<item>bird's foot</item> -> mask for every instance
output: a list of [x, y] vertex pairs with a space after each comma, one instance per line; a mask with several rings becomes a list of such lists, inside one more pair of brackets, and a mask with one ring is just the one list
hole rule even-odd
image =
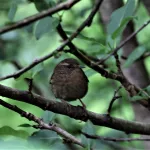
[[81, 101], [82, 107], [86, 112], [86, 106], [82, 101], [81, 99], [79, 99], [80, 103]]

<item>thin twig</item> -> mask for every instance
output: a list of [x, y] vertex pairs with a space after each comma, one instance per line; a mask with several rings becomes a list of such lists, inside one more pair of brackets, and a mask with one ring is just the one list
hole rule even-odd
[[[145, 59], [150, 56], [150, 53], [149, 52], [145, 52], [147, 53], [144, 53], [141, 57], [136, 60], [136, 61], [140, 60]], [[127, 60], [128, 58], [122, 55], [121, 57], [123, 60]]]
[[[91, 62], [91, 58], [90, 60], [89, 57], [85, 54], [80, 51], [78, 51], [78, 50], [74, 44], [70, 41], [68, 44], [68, 45], [70, 48], [70, 53], [74, 54], [77, 57], [87, 65], [94, 70], [99, 73], [103, 76], [107, 78], [115, 79], [116, 80], [120, 81], [120, 82], [125, 88], [129, 93], [132, 96], [136, 95], [136, 92], [139, 92], [137, 91], [133, 88], [130, 87], [136, 87], [134, 86], [126, 79], [121, 70], [121, 65], [117, 54], [116, 60], [117, 66], [119, 70], [120, 73], [121, 71], [121, 74], [119, 74], [111, 73], [101, 67], [97, 65], [99, 63], [97, 62]], [[60, 23], [57, 28], [57, 30], [59, 34], [62, 38], [63, 40], [67, 40], [68, 38], [68, 37], [62, 27]], [[97, 9], [98, 9], [102, 2], [98, 1], [97, 2], [95, 5], [95, 6], [92, 11], [96, 13]], [[90, 18], [92, 18], [90, 14], [88, 17], [79, 28], [83, 26], [83, 27], [88, 24], [88, 20], [89, 22]], [[105, 61], [101, 60], [99, 61], [103, 61], [103, 62]], [[117, 53], [117, 52], [118, 51], [114, 52]], [[93, 14], [95, 13], [90, 13]], [[141, 30], [140, 28], [139, 30]]]
[[[79, 32], [81, 32], [87, 25], [89, 27], [91, 24], [96, 13], [101, 5], [103, 1], [104, 0], [100, 0], [96, 2], [94, 6], [94, 7], [89, 15], [85, 20], [76, 31], [75, 34], [76, 32], [78, 36]], [[67, 40], [68, 38], [68, 37], [62, 27], [60, 23], [57, 28], [58, 33], [59, 33], [63, 40]], [[77, 50], [77, 49], [71, 41], [68, 43], [68, 46], [73, 50], [71, 51]]]
[[123, 86], [119, 86], [119, 87], [116, 91], [115, 89], [114, 95], [110, 103], [107, 111], [108, 113], [108, 115], [110, 115], [114, 101], [117, 99], [121, 98], [121, 96], [116, 96], [119, 91], [122, 87]]
[[[43, 94], [39, 87], [34, 83], [33, 82], [32, 87], [35, 93], [37, 93], [37, 94], [42, 96]], [[18, 70], [22, 69], [22, 66], [15, 60], [11, 60], [11, 62], [16, 68]], [[25, 78], [25, 80], [28, 84], [28, 79]]]
[[51, 53], [42, 57], [38, 59], [37, 59], [31, 63], [31, 64], [26, 67], [25, 67], [13, 74], [8, 75], [0, 78], [0, 81], [11, 78], [17, 78], [21, 75], [35, 66], [40, 63], [48, 59], [58, 52], [64, 51], [63, 50], [63, 48], [75, 38], [85, 27], [86, 26], [90, 24], [93, 19], [93, 18], [97, 11], [99, 7], [103, 0], [99, 0], [101, 1], [98, 1], [97, 5], [95, 5], [95, 6], [88, 17], [79, 27], [66, 41]]
[[[5, 76], [0, 78], [0, 81], [11, 78], [17, 78], [21, 76], [21, 75], [29, 70], [38, 64], [44, 61], [53, 56], [56, 52], [57, 51], [58, 52], [62, 51], [62, 49], [64, 48], [60, 47], [53, 52], [47, 55], [45, 55], [45, 56], [38, 59], [37, 59], [30, 64], [26, 67], [23, 68], [18, 71], [15, 72], [15, 73], [8, 75]], [[63, 43], [62, 45], [64, 45]]]
[[81, 0], [68, 0], [68, 1], [61, 3], [54, 7], [47, 10], [45, 10], [39, 13], [32, 16], [26, 18], [18, 22], [17, 22], [14, 24], [7, 27], [5, 27], [1, 29], [0, 30], [0, 34], [1, 34], [17, 29], [28, 25], [36, 21], [45, 17], [53, 14], [59, 11], [64, 10], [70, 9], [73, 5], [80, 1]]
[[121, 48], [129, 41], [135, 36], [143, 29], [150, 23], [150, 20], [149, 20], [141, 26], [138, 30], [134, 32], [123, 41], [122, 42], [119, 46], [112, 51], [108, 56], [101, 61], [100, 60], [97, 64], [105, 63], [103, 62], [106, 61], [109, 57], [113, 56], [116, 52], [120, 50], [120, 48]]
[[150, 138], [118, 138], [106, 137], [95, 135], [91, 135], [84, 132], [80, 132], [88, 138], [92, 139], [96, 139], [108, 141], [119, 142], [124, 142], [139, 141], [150, 141]]
[[37, 123], [39, 125], [35, 127], [37, 128], [39, 126], [40, 129], [46, 129], [54, 131], [59, 134], [65, 138], [70, 140], [71, 142], [79, 145], [83, 147], [85, 146], [77, 139], [72, 135], [66, 131], [59, 127], [53, 124], [50, 124], [52, 125], [46, 123], [42, 121], [43, 120], [30, 113], [26, 112], [18, 107], [14, 105], [12, 105], [6, 102], [1, 99], [0, 100], [0, 105], [1, 105], [13, 111], [18, 113], [19, 114], [23, 117], [27, 118], [29, 121], [33, 121]]
[[33, 85], [33, 79], [28, 78], [24, 78], [28, 81], [28, 90], [31, 94], [32, 91]]
[[118, 69], [118, 73], [122, 75], [123, 75], [121, 68], [121, 64], [119, 58], [117, 51], [114, 55], [114, 56], [116, 60], [116, 65]]
[[148, 99], [150, 99], [150, 95], [145, 91], [141, 88], [137, 86], [133, 87], [138, 91], [141, 92], [146, 96], [147, 96]]
[[148, 53], [145, 54], [141, 57], [144, 59], [150, 56], [150, 55], [149, 51]]

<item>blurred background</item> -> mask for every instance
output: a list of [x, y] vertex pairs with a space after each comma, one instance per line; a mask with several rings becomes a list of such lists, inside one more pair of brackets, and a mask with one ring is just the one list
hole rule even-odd
[[[36, 59], [48, 54], [57, 48], [62, 42], [62, 40], [56, 31], [56, 27], [61, 19], [62, 20], [61, 24], [68, 35], [71, 35], [84, 20], [88, 16], [95, 1], [83, 0], [67, 11], [62, 11], [56, 14], [51, 17], [47, 17], [20, 29], [15, 30], [4, 34], [0, 36], [0, 77], [6, 76], [15, 72], [23, 67], [27, 66]], [[18, 102], [14, 100], [3, 98], [3, 99], [12, 104], [14, 104], [26, 111], [30, 112], [39, 117], [42, 117], [50, 119], [72, 134], [88, 143], [92, 142], [93, 146], [93, 149], [111, 149], [141, 149], [148, 148], [144, 142], [132, 142], [116, 143], [105, 141], [91, 140], [87, 140], [84, 136], [79, 134], [79, 130], [89, 131], [91, 127], [93, 132], [102, 136], [106, 136], [119, 138], [124, 137], [140, 137], [137, 135], [128, 135], [125, 133], [108, 128], [99, 126], [94, 126], [89, 122], [85, 123], [68, 117], [50, 112], [45, 112], [39, 108], [22, 102]], [[73, 42], [77, 47], [89, 55], [98, 59], [104, 58], [110, 51], [108, 44], [108, 36], [111, 14], [117, 9], [123, 6], [127, 1], [115, 0], [112, 1], [106, 0], [95, 17], [91, 26], [84, 29]], [[43, 96], [51, 100], [59, 100], [55, 98], [51, 91], [49, 80], [57, 63], [66, 58], [70, 57], [74, 58], [76, 57], [66, 52], [56, 53], [55, 56], [38, 65], [17, 79], [8, 79], [0, 82], [1, 84], [21, 90], [28, 90], [28, 82], [23, 78], [33, 77], [33, 92]], [[39, 136], [40, 134], [44, 135], [47, 133], [41, 133], [32, 128], [19, 127], [22, 124], [35, 124], [0, 105], [0, 138], [4, 143], [4, 148], [9, 145], [11, 146], [18, 142], [18, 137], [21, 146], [26, 149], [27, 148], [37, 149], [36, 144], [39, 139], [33, 138], [34, 135]], [[150, 58], [144, 56], [149, 54], [150, 45], [149, 41], [150, 37], [150, 26], [147, 26], [133, 39], [119, 52], [120, 56], [124, 56], [126, 58], [137, 48], [141, 49], [145, 52], [139, 57], [137, 56], [138, 61], [133, 64], [127, 64], [127, 67], [122, 68], [125, 75], [131, 82], [143, 88], [147, 87], [149, 84], [150, 62]], [[89, 82], [89, 89], [87, 95], [82, 100], [86, 105], [87, 109], [94, 112], [102, 114], [106, 114], [110, 102], [114, 95], [114, 91], [121, 85], [116, 81], [105, 78], [91, 69], [85, 66], [84, 72], [88, 76]], [[45, 9], [56, 5], [60, 1], [56, 0], [0, 0], [0, 26], [1, 28], [23, 19], [39, 12]], [[112, 111], [112, 116], [128, 120], [136, 120], [141, 121], [140, 119], [146, 118], [148, 111], [138, 104], [133, 105], [128, 101], [129, 97], [126, 91], [123, 88], [117, 93], [123, 97], [115, 101]], [[119, 44], [120, 40], [125, 38], [142, 25], [149, 19], [150, 7], [145, 7], [146, 5], [145, 1], [139, 1], [135, 1], [134, 17], [130, 23], [126, 27], [125, 32], [119, 34], [113, 44], [112, 48]], [[115, 59], [111, 56], [105, 64], [106, 69], [111, 72], [116, 72], [117, 70]], [[41, 149], [45, 149], [51, 145], [51, 149], [55, 149], [60, 146], [65, 149], [69, 148], [71, 147], [64, 144], [53, 144], [48, 142], [47, 146], [41, 144]], [[81, 105], [79, 101], [74, 101], [70, 103], [76, 106]], [[141, 111], [146, 112], [146, 114], [141, 116]], [[56, 136], [52, 132], [47, 135]], [[24, 143], [24, 141], [33, 141], [35, 142]], [[123, 64], [127, 59], [122, 59]], [[66, 51], [69, 47], [65, 47]], [[78, 60], [81, 64], [83, 63], [79, 60]], [[72, 148], [77, 149], [74, 146]]]

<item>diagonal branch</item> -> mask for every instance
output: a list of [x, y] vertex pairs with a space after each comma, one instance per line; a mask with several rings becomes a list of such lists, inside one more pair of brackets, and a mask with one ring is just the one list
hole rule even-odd
[[113, 117], [108, 117], [108, 115], [104, 115], [95, 113], [90, 111], [86, 111], [80, 106], [74, 106], [60, 102], [50, 100], [36, 94], [31, 94], [27, 91], [23, 91], [7, 87], [3, 85], [0, 85], [0, 95], [4, 97], [10, 98], [15, 100], [31, 104], [36, 106], [44, 110], [48, 110], [53, 112], [55, 113], [62, 114], [75, 119], [85, 121], [90, 120], [93, 124], [101, 126], [103, 126], [118, 130], [128, 133], [142, 134], [149, 135], [150, 135], [150, 124], [148, 123], [137, 122], [129, 121]]
[[119, 46], [114, 49], [106, 58], [101, 61], [97, 62], [97, 64], [105, 63], [103, 62], [106, 61], [109, 57], [113, 56], [116, 52], [120, 50], [120, 48], [121, 48], [129, 41], [134, 37], [143, 29], [148, 25], [150, 24], [150, 20], [149, 20], [143, 24], [138, 30], [134, 32], [123, 41], [122, 42]]
[[91, 135], [84, 132], [80, 132], [84, 135], [85, 135], [85, 137], [92, 139], [96, 139], [108, 141], [119, 142], [124, 142], [139, 141], [150, 141], [150, 138], [118, 138], [106, 137], [95, 135]]
[[23, 117], [27, 118], [29, 121], [33, 121], [37, 123], [39, 125], [35, 127], [37, 128], [44, 129], [45, 129], [54, 131], [65, 138], [70, 140], [71, 142], [79, 145], [83, 147], [85, 146], [77, 139], [69, 133], [61, 128], [57, 126], [54, 124], [48, 124], [42, 121], [43, 120], [30, 113], [26, 112], [18, 107], [14, 105], [12, 105], [6, 102], [1, 99], [0, 100], [0, 105], [1, 105], [19, 114]]
[[[113, 79], [119, 81], [125, 88], [129, 93], [131, 97], [137, 94], [141, 90], [136, 87], [136, 86], [131, 84], [125, 77], [122, 72], [119, 59], [117, 53], [118, 50], [123, 46], [139, 32], [150, 23], [150, 19], [149, 21], [142, 25], [137, 31], [133, 33], [124, 41], [113, 51], [113, 54], [115, 54], [116, 61], [118, 69], [118, 74], [109, 72], [103, 68], [99, 66], [98, 67], [99, 62], [103, 62], [104, 64], [105, 59], [101, 60], [97, 62], [92, 62], [86, 54], [84, 54], [76, 48], [76, 46], [70, 41], [68, 44], [68, 45], [70, 48], [70, 53], [71, 53], [77, 57], [82, 61], [88, 66], [94, 70], [99, 73], [103, 76], [107, 78]], [[62, 38], [65, 41], [69, 39], [67, 35], [63, 29], [60, 23], [57, 28], [57, 30], [59, 34]], [[83, 22], [83, 26], [90, 25], [89, 22], [91, 22], [90, 18], [92, 19], [94, 18], [89, 15], [87, 19]], [[95, 2], [95, 6], [92, 11], [96, 13], [98, 7], [99, 8], [101, 4], [100, 0], [99, 2], [98, 0], [96, 4]], [[141, 102], [141, 103], [144, 107], [148, 107], [149, 109], [149, 105], [146, 102], [144, 99], [145, 103]], [[93, 14], [95, 13], [90, 13]], [[79, 27], [80, 28], [82, 25]]]
[[[35, 92], [36, 93], [40, 95], [44, 95], [43, 94], [39, 87], [34, 83], [33, 85], [32, 83], [32, 87]], [[22, 69], [22, 66], [15, 60], [11, 60], [11, 62], [16, 68], [18, 70]], [[28, 83], [28, 79], [25, 78], [24, 80]]]
[[67, 0], [69, 1], [65, 2], [59, 4], [55, 7], [49, 9], [41, 12], [32, 16], [26, 18], [10, 26], [2, 28], [1, 30], [0, 28], [0, 34], [1, 34], [17, 29], [28, 25], [38, 20], [50, 15], [54, 15], [52, 14], [59, 12], [57, 11], [65, 10], [69, 9], [78, 2], [81, 0]]
[[110, 115], [112, 108], [113, 104], [115, 101], [116, 100], [120, 98], [121, 98], [121, 96], [117, 96], [117, 95], [119, 91], [122, 87], [120, 85], [119, 87], [116, 91], [115, 89], [114, 95], [110, 103], [107, 111], [109, 116], [110, 116]]
[[132, 96], [134, 96], [137, 92], [137, 91], [133, 85], [129, 83], [129, 81], [123, 76], [119, 74], [109, 72], [103, 68], [97, 65], [97, 63], [92, 62], [88, 57], [79, 51], [77, 49], [71, 42], [85, 27], [91, 25], [92, 20], [100, 6], [103, 0], [99, 0], [94, 6], [91, 12], [87, 18], [78, 28], [68, 39], [66, 34], [61, 27], [61, 25], [59, 25], [57, 29], [60, 34], [64, 40], [65, 40], [63, 44], [61, 45], [55, 50], [53, 52], [38, 59], [33, 62], [28, 66], [20, 70], [13, 74], [8, 75], [0, 78], [0, 81], [3, 80], [14, 77], [15, 78], [17, 78], [25, 72], [29, 70], [38, 64], [48, 59], [58, 52], [63, 51], [63, 49], [67, 44], [71, 49], [70, 53], [74, 54], [77, 57], [87, 65], [94, 70], [99, 73], [103, 76], [107, 78], [113, 79], [119, 81], [126, 89], [130, 94]]
[[[63, 48], [75, 38], [85, 27], [86, 26], [87, 26], [92, 23], [93, 18], [97, 11], [99, 7], [103, 0], [99, 0], [101, 1], [98, 1], [97, 5], [95, 5], [95, 6], [88, 17], [79, 27], [70, 37], [66, 39], [62, 45], [61, 45], [55, 50], [53, 52], [38, 59], [37, 59], [30, 64], [29, 66], [25, 67], [13, 74], [8, 75], [4, 77], [2, 77], [1, 76], [0, 81], [3, 80], [11, 78], [17, 78], [21, 75], [35, 66], [40, 63], [50, 58], [55, 54], [58, 52], [63, 51]], [[90, 60], [89, 63], [91, 64]], [[107, 73], [108, 75], [108, 72]]]

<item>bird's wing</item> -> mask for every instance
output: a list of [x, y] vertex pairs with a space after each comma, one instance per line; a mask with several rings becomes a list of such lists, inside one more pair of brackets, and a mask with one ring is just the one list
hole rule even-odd
[[87, 81], [88, 82], [89, 82], [88, 78], [83, 71], [83, 75]]

